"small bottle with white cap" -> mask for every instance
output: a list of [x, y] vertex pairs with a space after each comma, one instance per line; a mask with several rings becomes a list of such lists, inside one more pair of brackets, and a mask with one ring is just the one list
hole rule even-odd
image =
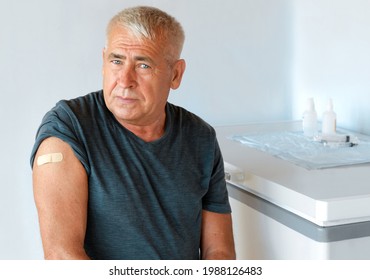
[[302, 121], [303, 131], [304, 135], [308, 137], [313, 137], [317, 134], [318, 130], [317, 123], [317, 113], [315, 108], [314, 99], [312, 98], [308, 98], [307, 100], [305, 113], [304, 111], [303, 115], [303, 119]]
[[327, 109], [323, 114], [322, 117], [322, 134], [325, 135], [332, 135], [336, 134], [336, 114], [333, 109], [333, 102], [331, 98], [328, 100]]

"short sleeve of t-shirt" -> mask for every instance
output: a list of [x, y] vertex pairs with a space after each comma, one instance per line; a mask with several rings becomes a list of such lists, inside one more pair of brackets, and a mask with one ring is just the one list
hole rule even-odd
[[90, 168], [86, 152], [84, 148], [81, 144], [80, 137], [81, 137], [78, 132], [80, 129], [78, 128], [80, 125], [72, 110], [67, 106], [65, 101], [59, 101], [56, 106], [45, 115], [39, 128], [36, 135], [35, 143], [32, 150], [31, 154], [30, 163], [32, 168], [35, 159], [35, 155], [39, 147], [43, 140], [50, 137], [56, 137], [62, 140], [70, 145], [74, 152], [76, 156], [82, 163], [87, 173], [89, 174]]
[[228, 194], [226, 186], [223, 160], [221, 152], [216, 138], [215, 137], [214, 165], [210, 181], [210, 185], [209, 189], [207, 193], [203, 199], [203, 209], [208, 211], [220, 213], [230, 213], [231, 211], [228, 198]]

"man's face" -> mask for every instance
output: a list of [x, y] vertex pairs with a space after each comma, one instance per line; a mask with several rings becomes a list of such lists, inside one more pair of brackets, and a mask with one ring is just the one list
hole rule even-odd
[[180, 84], [185, 65], [183, 60], [176, 61], [171, 64], [165, 57], [165, 50], [163, 42], [155, 42], [147, 40], [138, 40], [137, 37], [125, 29], [118, 27], [114, 27], [107, 40], [107, 44], [103, 54], [103, 89], [105, 102], [108, 108], [122, 125], [128, 124], [132, 125], [145, 126], [157, 121], [165, 116], [165, 105], [171, 88], [176, 89]]

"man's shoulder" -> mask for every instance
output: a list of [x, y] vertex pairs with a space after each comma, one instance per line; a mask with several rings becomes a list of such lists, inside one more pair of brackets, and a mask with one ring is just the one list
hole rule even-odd
[[80, 110], [91, 108], [95, 106], [100, 105], [104, 102], [102, 90], [92, 92], [88, 94], [71, 99], [64, 99], [59, 101], [56, 105], [56, 107], [60, 106], [61, 107], [68, 107], [73, 109], [77, 107]]
[[213, 127], [206, 121], [198, 115], [180, 106], [169, 103], [168, 102], [168, 107], [171, 112], [173, 116], [174, 124], [180, 124], [182, 128], [187, 129], [189, 129], [209, 134], [215, 134], [215, 131]]
[[210, 124], [201, 117], [195, 113], [192, 112], [180, 106], [169, 103], [168, 102], [168, 107], [171, 112], [174, 116], [176, 118], [181, 118], [182, 121], [186, 121], [191, 123], [195, 123], [198, 125], [199, 125], [210, 128], [212, 127]]
[[88, 125], [96, 123], [99, 118], [106, 115], [105, 109], [105, 105], [104, 100], [102, 96], [102, 91], [96, 91], [82, 96], [71, 99], [64, 99], [57, 102], [55, 106], [46, 113], [42, 121], [42, 125], [51, 125], [53, 122], [55, 126], [61, 124], [76, 127], [76, 123]]

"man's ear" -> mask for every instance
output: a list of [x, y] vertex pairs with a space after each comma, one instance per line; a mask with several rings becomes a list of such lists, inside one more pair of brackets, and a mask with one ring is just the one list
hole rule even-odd
[[105, 57], [106, 47], [104, 47], [102, 51], [102, 74], [104, 77], [104, 71]]
[[179, 88], [184, 72], [185, 72], [186, 64], [184, 59], [179, 59], [175, 64], [172, 71], [173, 71], [172, 75], [173, 74], [171, 82], [171, 89], [175, 90], [175, 89]]

